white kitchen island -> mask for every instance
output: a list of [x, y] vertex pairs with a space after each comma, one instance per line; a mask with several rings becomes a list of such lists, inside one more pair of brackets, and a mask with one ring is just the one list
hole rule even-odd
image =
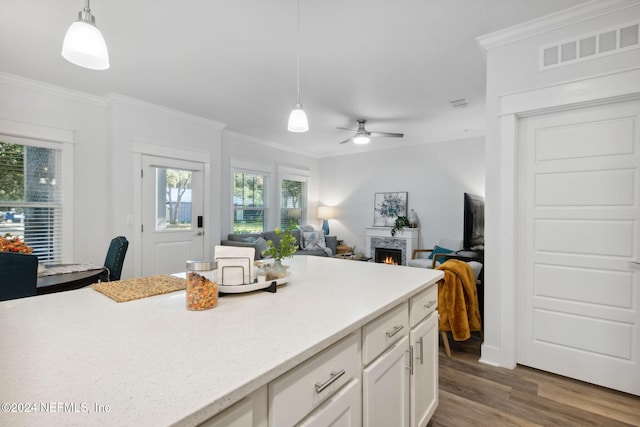
[[132, 426], [197, 425], [274, 380], [347, 336], [355, 336], [375, 319], [404, 303], [408, 307], [412, 298], [434, 287], [442, 275], [440, 271], [310, 256], [297, 256], [286, 261], [292, 274], [289, 283], [279, 287], [275, 294], [260, 291], [221, 297], [217, 308], [198, 312], [186, 310], [185, 291], [119, 303], [90, 288], [9, 301], [0, 302], [0, 426], [95, 425]]

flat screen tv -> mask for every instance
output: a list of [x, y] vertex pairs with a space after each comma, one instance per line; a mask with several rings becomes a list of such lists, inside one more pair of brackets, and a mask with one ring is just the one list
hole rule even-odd
[[484, 197], [470, 194], [468, 193], [464, 193], [464, 219], [463, 242], [463, 247], [465, 250], [484, 251]]

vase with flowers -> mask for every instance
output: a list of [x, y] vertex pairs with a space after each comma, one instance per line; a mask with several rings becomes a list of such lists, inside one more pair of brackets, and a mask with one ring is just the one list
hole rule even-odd
[[279, 245], [277, 247], [272, 240], [267, 240], [268, 249], [264, 251], [264, 255], [274, 259], [274, 264], [267, 268], [266, 275], [267, 280], [274, 280], [286, 277], [287, 273], [287, 267], [282, 264], [283, 259], [293, 256], [296, 251], [298, 246], [295, 238], [292, 233], [293, 227], [290, 227], [284, 231], [279, 228], [275, 228], [275, 233], [280, 239]]
[[383, 198], [375, 209], [385, 220], [385, 226], [393, 226], [396, 218], [400, 215], [403, 203], [399, 196], [395, 194], [385, 194]]

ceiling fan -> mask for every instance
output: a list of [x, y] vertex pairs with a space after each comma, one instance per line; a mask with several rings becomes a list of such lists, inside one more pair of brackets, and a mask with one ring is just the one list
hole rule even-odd
[[352, 141], [356, 144], [366, 144], [370, 142], [370, 138], [381, 137], [394, 137], [401, 138], [405, 135], [402, 133], [374, 132], [370, 132], [365, 129], [366, 120], [362, 119], [357, 120], [358, 126], [356, 130], [339, 127], [336, 128], [338, 129], [354, 132], [356, 134], [339, 143], [341, 144]]

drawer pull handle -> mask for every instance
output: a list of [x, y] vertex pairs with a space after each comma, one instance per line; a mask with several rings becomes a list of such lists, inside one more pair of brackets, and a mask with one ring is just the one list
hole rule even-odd
[[322, 383], [315, 383], [315, 389], [317, 393], [320, 393], [336, 381], [347, 372], [343, 369], [339, 371], [332, 371], [330, 377], [326, 382]]
[[413, 346], [409, 346], [409, 349], [405, 351], [409, 353], [409, 367], [405, 366], [405, 368], [409, 370], [409, 375], [413, 375], [414, 371], [413, 359], [414, 355], [414, 351]]
[[405, 327], [402, 325], [396, 325], [398, 326], [394, 326], [393, 330], [386, 332], [386, 336], [390, 338], [392, 337], [402, 330]]
[[420, 355], [415, 357], [420, 361], [421, 366], [423, 363], [424, 365], [424, 350], [423, 337], [420, 337], [420, 340], [415, 343], [420, 346]]
[[437, 301], [436, 300], [432, 300], [430, 301], [426, 304], [425, 305], [424, 307], [427, 309], [431, 308], [434, 304], [436, 304]]

